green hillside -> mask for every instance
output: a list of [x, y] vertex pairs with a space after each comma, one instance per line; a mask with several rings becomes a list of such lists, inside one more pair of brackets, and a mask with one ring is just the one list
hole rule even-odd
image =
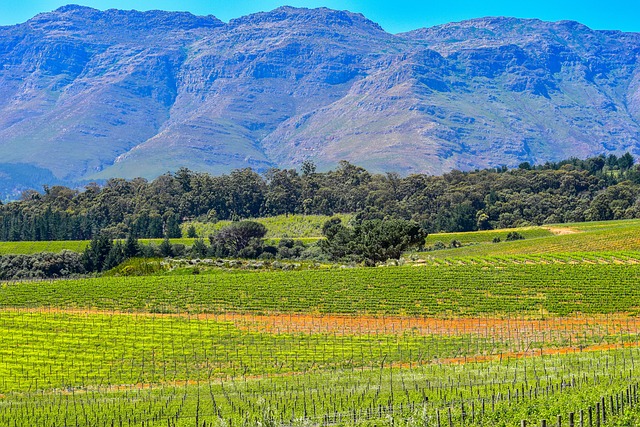
[[[640, 219], [627, 220], [560, 224], [547, 225], [549, 226], [462, 233], [449, 233], [428, 236], [427, 242], [432, 243], [439, 240], [446, 244], [455, 239], [464, 244], [459, 248], [433, 251], [420, 253], [419, 257], [441, 258], [464, 257], [485, 257], [507, 255], [532, 254], [545, 254], [575, 252], [587, 252], [640, 250]], [[507, 234], [512, 231], [518, 231], [524, 236], [525, 240], [505, 241]], [[494, 237], [501, 237], [501, 243], [492, 243]]]

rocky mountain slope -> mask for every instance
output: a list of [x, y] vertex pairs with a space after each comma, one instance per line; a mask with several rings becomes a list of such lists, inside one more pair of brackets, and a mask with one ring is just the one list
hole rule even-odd
[[468, 169], [587, 156], [628, 151], [640, 156], [640, 34], [596, 31], [574, 22], [547, 22], [506, 18], [485, 18], [393, 35], [359, 14], [327, 9], [300, 9], [285, 7], [224, 22], [212, 17], [197, 17], [187, 13], [117, 11], [67, 6], [15, 26], [0, 28], [0, 166], [6, 171], [34, 167], [66, 182], [122, 177], [153, 177], [181, 166], [218, 173], [240, 168], [296, 167], [308, 159], [325, 169], [344, 159], [377, 171], [439, 173], [455, 168]]

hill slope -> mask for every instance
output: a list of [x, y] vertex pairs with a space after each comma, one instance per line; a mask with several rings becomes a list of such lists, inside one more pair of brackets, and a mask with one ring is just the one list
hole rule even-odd
[[327, 9], [300, 9], [285, 7], [223, 23], [214, 17], [197, 17], [186, 13], [117, 11], [68, 6], [37, 16], [26, 23], [0, 29], [0, 156], [5, 171], [27, 165], [51, 171], [56, 180], [72, 181], [139, 176], [150, 178], [182, 166], [221, 174], [236, 168], [296, 167], [309, 158], [325, 169], [345, 159], [377, 171], [440, 173], [455, 168], [465, 170], [527, 161], [536, 163], [626, 150], [640, 156], [640, 34], [595, 31], [575, 22], [547, 22], [506, 18], [485, 18], [392, 35], [359, 14]]

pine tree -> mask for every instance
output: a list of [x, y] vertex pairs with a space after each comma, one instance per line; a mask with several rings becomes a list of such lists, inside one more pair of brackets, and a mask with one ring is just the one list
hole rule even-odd
[[194, 243], [191, 248], [191, 256], [194, 257], [199, 258], [203, 258], [207, 256], [208, 249], [202, 238], [194, 240]]
[[113, 243], [111, 238], [102, 232], [101, 234], [95, 235], [83, 253], [83, 263], [86, 270], [90, 272], [99, 272], [104, 270], [105, 262], [113, 247]]
[[124, 253], [124, 247], [120, 241], [117, 241], [112, 247], [105, 259], [102, 269], [103, 271], [109, 270], [117, 266], [121, 263], [126, 259]]
[[166, 236], [163, 241], [160, 245], [159, 248], [161, 255], [165, 257], [169, 257], [173, 256], [173, 246], [172, 246], [168, 236]]
[[126, 259], [131, 258], [139, 256], [141, 253], [141, 249], [138, 241], [134, 234], [130, 233], [127, 237], [124, 247], [123, 252]]

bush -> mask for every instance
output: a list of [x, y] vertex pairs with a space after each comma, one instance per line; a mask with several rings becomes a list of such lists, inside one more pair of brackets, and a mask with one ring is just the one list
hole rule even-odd
[[441, 241], [437, 241], [431, 246], [432, 250], [441, 250], [446, 249], [446, 245]]
[[209, 250], [212, 255], [218, 257], [238, 256], [255, 258], [261, 254], [262, 239], [266, 234], [267, 230], [265, 226], [259, 223], [252, 221], [243, 221], [239, 222], [235, 222], [221, 229], [215, 234], [209, 237], [211, 246]]
[[363, 263], [368, 266], [372, 266], [379, 262], [383, 262], [389, 259], [399, 259], [403, 251], [411, 247], [422, 246], [427, 234], [418, 224], [412, 221], [398, 220], [365, 220], [351, 228], [346, 227], [342, 224], [340, 219], [334, 218], [325, 223], [323, 230], [326, 240], [320, 242], [321, 246], [330, 257], [335, 260], [349, 260]]
[[191, 245], [190, 253], [191, 257], [196, 258], [206, 258], [208, 249], [202, 238], [199, 239], [195, 240], [192, 246]]
[[85, 273], [82, 254], [66, 250], [59, 253], [53, 253], [45, 252], [27, 255], [10, 255], [0, 256], [0, 280], [11, 280], [31, 278], [53, 278], [66, 277]]
[[524, 240], [525, 238], [521, 233], [517, 232], [510, 232], [507, 234], [506, 241], [513, 241], [520, 240]]

